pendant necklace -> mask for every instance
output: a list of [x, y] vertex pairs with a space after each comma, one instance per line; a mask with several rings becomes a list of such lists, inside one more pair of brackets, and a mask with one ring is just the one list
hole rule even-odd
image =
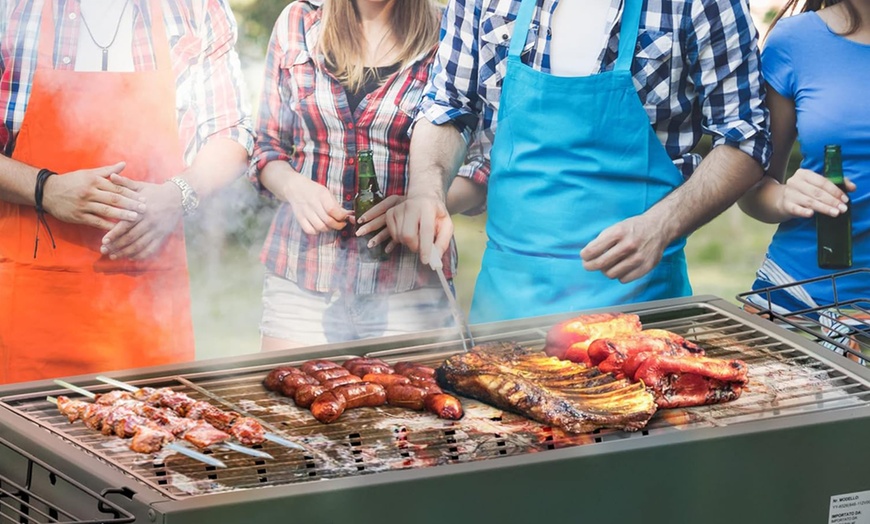
[[90, 28], [84, 15], [84, 10], [81, 11], [81, 19], [90, 38], [97, 47], [101, 49], [102, 53], [101, 70], [104, 71], [108, 71], [108, 55], [109, 49], [115, 41], [118, 35], [119, 31], [129, 0], [125, 0], [125, 2], [118, 20], [114, 33], [110, 42], [104, 46], [97, 42]]

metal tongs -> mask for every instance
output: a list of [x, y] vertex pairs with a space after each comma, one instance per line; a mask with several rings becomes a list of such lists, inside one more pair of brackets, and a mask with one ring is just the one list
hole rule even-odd
[[430, 266], [437, 274], [448, 301], [452, 314], [457, 325], [464, 350], [467, 351], [474, 346], [474, 342], [470, 328], [465, 315], [459, 306], [449, 283], [448, 283], [443, 271], [442, 252], [437, 246], [433, 245], [430, 254]]

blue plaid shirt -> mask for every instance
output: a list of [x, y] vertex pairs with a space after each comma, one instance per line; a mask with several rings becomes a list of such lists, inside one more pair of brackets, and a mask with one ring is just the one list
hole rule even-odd
[[[740, 149], [766, 167], [771, 153], [767, 110], [763, 103], [763, 81], [760, 73], [757, 35], [746, 0], [645, 0], [632, 68], [635, 86], [657, 136], [684, 177], [689, 177], [702, 159], [691, 152], [703, 134], [711, 135], [713, 146], [727, 144]], [[505, 73], [509, 45], [521, 0], [450, 0], [442, 22], [442, 37], [432, 75], [420, 106], [421, 116], [436, 124], [451, 122], [458, 124], [466, 140], [470, 140], [475, 125], [479, 126], [476, 146], [487, 159], [495, 133], [501, 86]], [[539, 0], [522, 56], [524, 63], [544, 72], [550, 72], [549, 52], [551, 20], [559, 0]], [[616, 60], [622, 5], [622, 0], [613, 0], [607, 19], [610, 37], [599, 57], [599, 71], [612, 70]]]

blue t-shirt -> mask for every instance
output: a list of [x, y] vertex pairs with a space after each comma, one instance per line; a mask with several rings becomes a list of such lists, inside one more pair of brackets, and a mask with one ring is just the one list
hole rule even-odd
[[[870, 268], [870, 147], [870, 46], [855, 42], [834, 33], [815, 12], [807, 12], [779, 21], [769, 36], [762, 54], [762, 73], [769, 86], [782, 96], [795, 101], [798, 137], [803, 158], [801, 166], [818, 173], [823, 173], [824, 146], [830, 144], [841, 144], [844, 175], [857, 185], [856, 191], [849, 193], [852, 207], [853, 251], [853, 268]], [[797, 281], [833, 273], [817, 266], [817, 238], [814, 218], [793, 218], [779, 225], [768, 250], [768, 256]], [[845, 280], [853, 289], [838, 288], [838, 300], [870, 295], [869, 282], [856, 279]], [[833, 303], [831, 282], [819, 285], [807, 286], [807, 290], [820, 305]]]

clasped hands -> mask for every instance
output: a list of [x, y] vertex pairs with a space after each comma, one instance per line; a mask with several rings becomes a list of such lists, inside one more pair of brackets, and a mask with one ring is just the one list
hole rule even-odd
[[122, 162], [113, 165], [80, 170], [49, 178], [46, 182], [43, 206], [50, 215], [64, 222], [89, 226], [106, 231], [100, 249], [101, 253], [112, 259], [126, 258], [136, 260], [146, 259], [156, 254], [169, 235], [176, 227], [183, 214], [179, 188], [171, 183], [158, 184], [135, 181], [121, 175], [127, 164]]

